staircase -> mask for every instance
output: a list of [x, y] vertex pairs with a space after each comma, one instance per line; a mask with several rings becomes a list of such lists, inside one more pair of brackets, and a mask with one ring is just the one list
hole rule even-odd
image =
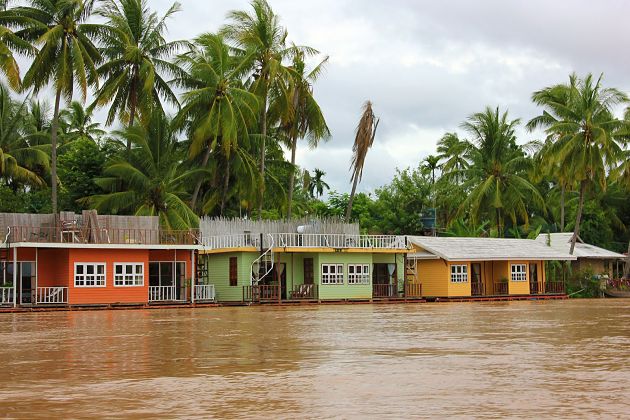
[[[10, 253], [10, 239], [11, 231], [8, 227], [6, 236], [3, 238], [3, 242], [0, 246], [0, 273], [3, 279], [6, 274], [6, 270], [7, 264], [11, 262]], [[13, 305], [13, 287], [10, 288], [4, 287], [4, 284], [0, 284], [0, 306], [5, 305]], [[11, 277], [11, 283], [13, 280]]]
[[273, 255], [274, 240], [272, 235], [268, 233], [268, 246], [266, 250], [264, 248], [264, 241], [261, 242], [261, 255], [251, 263], [251, 282], [252, 286], [257, 286], [261, 280], [273, 270], [274, 266], [274, 253]]

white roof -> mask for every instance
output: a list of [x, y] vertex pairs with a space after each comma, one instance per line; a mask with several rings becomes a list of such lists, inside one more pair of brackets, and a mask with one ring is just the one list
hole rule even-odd
[[[526, 239], [482, 238], [456, 237], [441, 237], [409, 236], [410, 242], [424, 250], [448, 261], [474, 261], [507, 260], [576, 260], [575, 256], [569, 255], [568, 250], [559, 250], [548, 246], [538, 241]], [[414, 253], [407, 256], [413, 258]]]
[[[611, 259], [622, 259], [626, 256], [615, 252], [589, 244], [584, 243], [581, 238], [578, 237], [574, 251], [574, 255], [578, 258]], [[535, 240], [539, 242], [559, 251], [563, 251], [569, 254], [570, 248], [570, 243], [573, 233], [571, 232], [560, 233], [540, 234]]]

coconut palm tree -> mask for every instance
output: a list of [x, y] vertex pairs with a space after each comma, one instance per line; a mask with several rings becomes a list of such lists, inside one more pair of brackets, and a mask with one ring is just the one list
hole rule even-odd
[[[465, 140], [460, 140], [456, 133], [445, 133], [438, 142], [437, 147], [438, 156], [442, 162], [441, 165], [442, 173], [447, 176], [452, 172], [457, 173], [469, 167], [469, 163], [467, 159], [468, 150], [471, 145]], [[461, 182], [461, 179], [454, 179], [457, 183]]]
[[[288, 103], [288, 95], [282, 82], [287, 76], [287, 70], [283, 64], [283, 60], [293, 55], [296, 50], [293, 46], [287, 48], [286, 43], [287, 31], [280, 23], [280, 19], [265, 0], [252, 0], [250, 4], [252, 9], [251, 13], [237, 10], [229, 12], [228, 16], [230, 22], [221, 29], [221, 33], [225, 35], [236, 47], [242, 49], [250, 59], [249, 67], [251, 71], [251, 90], [261, 97], [261, 103], [259, 121], [260, 155], [259, 164], [261, 185], [259, 189], [258, 210], [258, 217], [261, 218], [264, 196], [265, 164], [266, 144], [268, 132], [268, 106], [274, 100], [279, 100]], [[315, 50], [305, 47], [299, 49], [308, 54], [315, 54]]]
[[101, 137], [105, 135], [105, 131], [100, 128], [100, 123], [93, 121], [92, 108], [85, 109], [78, 101], [73, 101], [68, 109], [65, 109], [60, 112], [60, 124], [64, 133], [64, 144], [79, 139], [87, 139], [94, 142], [98, 142]]
[[113, 214], [122, 213], [131, 213], [137, 215], [159, 216], [161, 226], [167, 229], [186, 229], [198, 225], [198, 218], [185, 202], [187, 195], [186, 188], [190, 181], [201, 169], [187, 170], [182, 163], [185, 153], [168, 118], [160, 111], [154, 111], [147, 123], [146, 127], [138, 124], [114, 133], [124, 142], [131, 142], [133, 146], [131, 152], [128, 156], [116, 158], [106, 166], [103, 177], [94, 181], [109, 193], [86, 198], [84, 202], [97, 210]]
[[590, 73], [583, 79], [579, 79], [575, 73], [569, 76], [569, 83], [552, 86], [536, 92], [532, 95], [532, 100], [544, 109], [542, 114], [532, 119], [527, 125], [531, 130], [540, 127], [545, 129], [548, 136], [556, 136], [556, 140], [550, 148], [550, 152], [555, 156], [560, 165], [568, 166], [571, 177], [579, 186], [579, 198], [573, 235], [571, 242], [570, 253], [574, 251], [576, 241], [579, 235], [584, 201], [587, 189], [599, 185], [602, 189], [606, 188], [606, 171], [617, 163], [623, 150], [615, 137], [620, 130], [627, 126], [625, 122], [618, 120], [613, 113], [613, 106], [629, 101], [625, 94], [615, 88], [604, 88], [601, 83], [602, 75], [595, 81]]
[[431, 175], [431, 184], [434, 185], [435, 183], [435, 173], [440, 167], [439, 160], [440, 162], [440, 157], [435, 155], [429, 155], [423, 160], [423, 164], [422, 169]]
[[[132, 126], [137, 115], [149, 112], [152, 107], [162, 107], [161, 99], [172, 105], [179, 105], [176, 96], [164, 77], [183, 77], [183, 72], [179, 67], [169, 61], [169, 57], [182, 47], [189, 44], [184, 41], [166, 41], [164, 35], [167, 29], [166, 24], [167, 19], [180, 10], [180, 3], [173, 3], [162, 17], [150, 10], [146, 0], [104, 0], [103, 5], [97, 12], [107, 20], [101, 39], [103, 45], [102, 52], [105, 61], [98, 69], [98, 74], [105, 81], [95, 95], [94, 106], [105, 106], [110, 104], [106, 124], [111, 124], [117, 117], [128, 126]], [[131, 147], [130, 142], [127, 146], [128, 152]]]
[[19, 92], [22, 88], [22, 82], [20, 78], [20, 69], [13, 52], [33, 57], [37, 50], [31, 44], [15, 34], [11, 28], [17, 24], [15, 17], [12, 14], [12, 10], [7, 8], [6, 2], [4, 2], [2, 11], [0, 11], [0, 71], [4, 74], [11, 89]]
[[509, 120], [507, 112], [500, 113], [498, 107], [494, 109], [488, 107], [482, 112], [473, 114], [460, 126], [472, 136], [472, 146], [469, 150], [471, 165], [460, 172], [465, 178], [464, 186], [471, 192], [461, 204], [459, 213], [470, 210], [471, 223], [476, 224], [482, 211], [494, 220], [494, 226], [499, 237], [504, 236], [506, 217], [510, 218], [514, 226], [520, 218], [527, 227], [529, 220], [528, 203], [544, 211], [544, 201], [538, 191], [527, 178], [527, 171], [531, 168], [532, 161], [526, 157], [522, 149], [517, 145], [514, 131], [520, 120]]
[[295, 164], [297, 145], [299, 139], [307, 138], [309, 147], [316, 148], [320, 140], [329, 140], [330, 132], [321, 109], [313, 96], [313, 85], [322, 72], [329, 57], [325, 58], [311, 70], [307, 70], [304, 60], [304, 53], [295, 46], [296, 50], [287, 81], [289, 102], [287, 107], [284, 102], [278, 101], [271, 105], [269, 112], [271, 120], [277, 119], [287, 141], [287, 145], [291, 151], [291, 166], [287, 202], [287, 219], [291, 218], [292, 212], [293, 196], [295, 185]]
[[311, 197], [315, 197], [315, 192], [319, 198], [323, 195], [325, 189], [329, 191], [330, 187], [322, 178], [327, 174], [324, 171], [316, 168], [312, 177], [309, 177], [309, 192]]
[[[259, 107], [259, 101], [256, 95], [248, 91], [243, 85], [241, 78], [247, 70], [247, 58], [230, 54], [230, 49], [221, 35], [206, 33], [195, 39], [195, 48], [179, 57], [178, 62], [187, 70], [187, 75], [174, 81], [180, 87], [187, 90], [183, 95], [183, 106], [176, 120], [180, 126], [186, 125], [191, 139], [189, 154], [191, 160], [204, 153], [201, 165], [205, 169], [212, 151], [223, 157], [225, 165], [223, 169], [223, 184], [221, 196], [220, 213], [223, 214], [228, 193], [230, 174], [230, 163], [233, 154], [239, 152], [239, 142], [248, 142], [250, 128], [255, 125]], [[198, 180], [191, 201], [191, 208], [195, 208], [202, 181]]]
[[102, 25], [86, 23], [92, 12], [93, 0], [28, 0], [28, 6], [11, 8], [11, 22], [24, 28], [15, 33], [27, 41], [35, 43], [39, 48], [30, 67], [26, 73], [23, 82], [24, 88], [32, 88], [35, 94], [52, 82], [55, 94], [55, 100], [51, 131], [51, 165], [52, 207], [53, 213], [57, 214], [57, 142], [60, 105], [62, 94], [67, 103], [71, 102], [75, 87], [79, 90], [84, 102], [87, 95], [89, 86], [98, 84], [97, 66], [101, 59], [101, 55], [92, 40], [102, 31]]
[[372, 102], [368, 100], [364, 103], [361, 117], [357, 126], [350, 169], [351, 173], [351, 181], [353, 184], [346, 211], [345, 220], [349, 222], [352, 209], [352, 204], [356, 191], [357, 183], [361, 180], [366, 156], [373, 143], [378, 125], [380, 120], [374, 115], [372, 107]]

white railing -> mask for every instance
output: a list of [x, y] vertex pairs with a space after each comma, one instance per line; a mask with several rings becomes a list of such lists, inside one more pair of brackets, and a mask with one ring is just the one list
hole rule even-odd
[[215, 289], [214, 285], [195, 285], [194, 290], [195, 295], [194, 296], [194, 301], [214, 301], [216, 296], [215, 293]]
[[[335, 248], [386, 249], [409, 249], [405, 236], [385, 235], [362, 235], [340, 234], [309, 234], [287, 233], [266, 234], [263, 240], [262, 248], [268, 248], [272, 246], [282, 248]], [[235, 248], [252, 246], [260, 249], [260, 236], [245, 234], [235, 235], [210, 236], [202, 238], [205, 248], [212, 249]]]
[[176, 292], [176, 286], [149, 286], [149, 302], [170, 301], [177, 301]]
[[37, 290], [36, 300], [36, 304], [64, 304], [68, 303], [68, 287], [38, 287]]
[[257, 285], [260, 281], [260, 280], [269, 274], [273, 270], [274, 264], [274, 255], [273, 251], [274, 243], [274, 238], [272, 234], [267, 234], [267, 236], [265, 239], [267, 244], [267, 248], [257, 259], [252, 262], [251, 267], [251, 285]]
[[13, 287], [0, 287], [0, 305], [13, 304]]

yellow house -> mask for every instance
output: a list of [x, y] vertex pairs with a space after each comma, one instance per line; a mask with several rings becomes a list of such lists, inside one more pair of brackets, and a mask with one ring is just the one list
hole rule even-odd
[[426, 297], [453, 297], [564, 294], [564, 283], [545, 278], [545, 261], [556, 260], [575, 260], [575, 257], [536, 241], [527, 239], [469, 238], [453, 237], [427, 237], [416, 236], [408, 238], [413, 247], [413, 251], [407, 255], [408, 278], [412, 282], [421, 284], [422, 295]]

